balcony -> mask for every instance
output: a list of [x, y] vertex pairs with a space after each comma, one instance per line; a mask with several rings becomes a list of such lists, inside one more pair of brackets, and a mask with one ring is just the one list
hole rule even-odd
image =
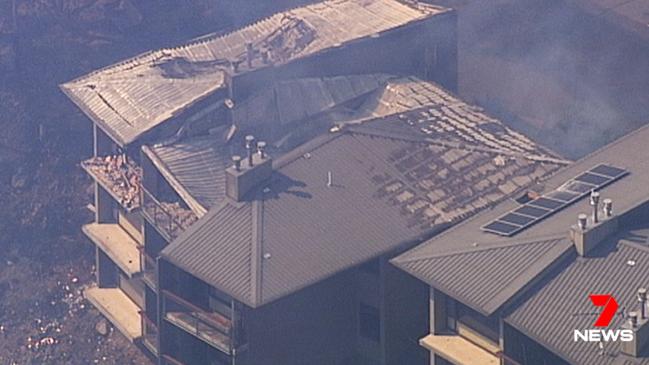
[[142, 333], [142, 328], [139, 316], [139, 308], [123, 291], [118, 288], [100, 288], [93, 286], [84, 290], [84, 297], [94, 305], [120, 332], [132, 342], [141, 337]]
[[149, 317], [148, 313], [145, 311], [140, 311], [141, 321], [141, 325], [143, 329], [142, 339], [142, 343], [145, 348], [150, 351], [154, 355], [158, 357], [159, 353], [157, 345], [158, 335], [159, 334], [157, 326], [153, 319]]
[[500, 357], [490, 352], [460, 336], [456, 335], [435, 335], [431, 334], [419, 340], [421, 346], [455, 364], [460, 365], [500, 365]]
[[116, 156], [94, 157], [86, 160], [81, 163], [81, 167], [101, 186], [126, 210], [130, 212], [140, 207], [141, 196], [140, 192], [142, 176], [142, 169], [136, 165], [125, 155], [114, 155]]
[[163, 291], [165, 306], [166, 310], [165, 319], [179, 328], [196, 337], [215, 348], [228, 355], [232, 355], [232, 324], [229, 318], [215, 312], [208, 312], [181, 298], [167, 291]]
[[93, 223], [82, 226], [82, 230], [116, 265], [130, 277], [141, 271], [140, 254], [139, 249], [140, 245], [118, 224], [108, 224]]
[[143, 212], [146, 219], [161, 232], [169, 242], [175, 238], [192, 224], [199, 219], [191, 210], [183, 208], [179, 203], [160, 202], [147, 190], [142, 187], [143, 205]]
[[144, 265], [143, 270], [143, 280], [145, 284], [155, 291], [157, 291], [157, 261], [142, 249], [141, 252], [141, 256], [143, 260]]

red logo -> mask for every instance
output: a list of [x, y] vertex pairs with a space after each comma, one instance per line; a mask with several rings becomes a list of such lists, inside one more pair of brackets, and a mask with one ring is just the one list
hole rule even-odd
[[593, 304], [598, 307], [604, 307], [602, 311], [594, 324], [595, 327], [607, 327], [610, 323], [616, 313], [619, 306], [615, 299], [612, 295], [608, 294], [591, 294], [589, 296]]

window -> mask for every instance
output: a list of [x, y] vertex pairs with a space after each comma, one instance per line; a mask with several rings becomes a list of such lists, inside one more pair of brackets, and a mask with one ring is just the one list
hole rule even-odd
[[381, 337], [380, 324], [380, 312], [378, 308], [362, 303], [360, 303], [359, 314], [359, 331], [361, 336], [368, 339], [376, 342], [380, 342]]

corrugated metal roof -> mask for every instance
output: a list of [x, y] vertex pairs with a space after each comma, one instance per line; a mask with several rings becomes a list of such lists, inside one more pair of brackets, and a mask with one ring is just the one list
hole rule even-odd
[[[360, 39], [387, 31], [448, 11], [448, 9], [425, 4], [411, 5], [395, 0], [330, 0], [279, 13], [226, 35], [210, 35], [179, 47], [164, 49], [147, 53], [95, 72], [62, 85], [62, 89], [74, 102], [119, 143], [124, 145], [134, 141], [142, 134], [214, 91], [224, 86], [224, 72], [244, 73], [251, 70], [245, 61], [247, 56], [246, 43], [251, 42], [255, 50], [252, 69], [282, 64]], [[262, 50], [268, 50], [269, 62], [263, 62]], [[229, 69], [231, 64], [240, 65], [234, 70]]]
[[[646, 246], [647, 230], [638, 235], [635, 231], [623, 233], [621, 238], [613, 239], [594, 256], [586, 259], [578, 258], [562, 270], [507, 317], [506, 321], [524, 333], [558, 354], [573, 364], [586, 365], [611, 364], [621, 360], [619, 340], [604, 343], [607, 356], [601, 356], [601, 351], [596, 343], [590, 343], [573, 340], [573, 330], [592, 328], [598, 314], [588, 297], [589, 294], [612, 293], [620, 306], [620, 311], [637, 310], [637, 288], [646, 287], [649, 282], [649, 251]], [[618, 328], [623, 322], [622, 315], [616, 315], [609, 328]], [[649, 357], [635, 359], [637, 364], [649, 364]], [[644, 247], [635, 242], [639, 240], [643, 241]], [[630, 265], [628, 260], [633, 260], [634, 264]]]
[[232, 204], [224, 202], [209, 212], [201, 221], [200, 229], [190, 229], [181, 234], [176, 241], [180, 241], [183, 245], [171, 244], [165, 248], [164, 254], [173, 258], [173, 263], [188, 272], [221, 289], [245, 303], [254, 302], [253, 287], [255, 281], [252, 277], [254, 264], [253, 251], [255, 245], [252, 241], [256, 235], [253, 231], [254, 225], [252, 204]]
[[[255, 281], [248, 305], [259, 306], [351, 267], [420, 239], [509, 196], [532, 182], [531, 176], [544, 177], [562, 164], [527, 159], [521, 155], [506, 157], [504, 165], [500, 166], [503, 151], [476, 150], [475, 146], [454, 144], [449, 145], [414, 134], [406, 123], [390, 119], [405, 133], [399, 134], [397, 127], [388, 134], [372, 129], [370, 123], [320, 137], [293, 151], [274, 164], [276, 170], [264, 193], [243, 204], [250, 205], [258, 224], [250, 229], [259, 236], [249, 244], [256, 248], [240, 247], [247, 252], [257, 252], [250, 262], [257, 263]], [[191, 234], [178, 238], [162, 254], [172, 262], [176, 262], [175, 253], [180, 252], [190, 260], [182, 267], [201, 278], [211, 278], [212, 263], [202, 260], [206, 250], [219, 251], [221, 235], [200, 233], [206, 243], [187, 243], [195, 237]], [[211, 212], [188, 230], [199, 232], [213, 232], [212, 224], [229, 224], [212, 218], [216, 213]], [[227, 292], [217, 279], [207, 282]], [[333, 177], [333, 186], [327, 187], [328, 172]], [[261, 260], [263, 254], [269, 254], [270, 258]], [[520, 178], [520, 186], [513, 182]]]
[[492, 314], [528, 284], [529, 279], [538, 276], [551, 264], [573, 247], [571, 241], [564, 235], [552, 237], [539, 238], [523, 242], [506, 241], [493, 243], [474, 243], [473, 248], [421, 257], [395, 259], [393, 262], [402, 269], [426, 281], [432, 281], [432, 286], [477, 309], [486, 315]]
[[[646, 190], [639, 189], [649, 178], [649, 160], [636, 158], [649, 148], [646, 142], [649, 137], [649, 127], [644, 127], [632, 133], [554, 174], [551, 178], [542, 182], [546, 191], [550, 191], [562, 185], [566, 181], [599, 164], [604, 163], [622, 167], [629, 171], [630, 175], [600, 190], [601, 196], [613, 199], [616, 212], [622, 212], [634, 207], [646, 197]], [[494, 235], [480, 230], [482, 226], [520, 205], [517, 201], [505, 200], [501, 203], [470, 218], [419, 246], [406, 252], [393, 260], [398, 267], [403, 262], [431, 257], [459, 250], [471, 250], [474, 242], [488, 242], [494, 239]], [[568, 230], [578, 214], [591, 209], [587, 201], [581, 201], [559, 211], [510, 239], [511, 243], [526, 242], [540, 236], [559, 234], [568, 234]], [[416, 271], [411, 269], [411, 273], [427, 283], [434, 285], [437, 279], [434, 275], [425, 275], [428, 270], [423, 263]], [[453, 292], [462, 291], [465, 283], [459, 282], [458, 287], [453, 287]], [[520, 280], [529, 282], [533, 277], [522, 274]], [[482, 274], [490, 275], [488, 266]], [[553, 260], [548, 260], [547, 265], [551, 265]], [[473, 309], [482, 310], [478, 305]]]
[[365, 75], [353, 75], [318, 78], [303, 78], [280, 81], [256, 94], [236, 106], [233, 112], [235, 124], [244, 127], [267, 125], [283, 126], [295, 122], [302, 121], [306, 119], [331, 110], [341, 105], [368, 94], [383, 86], [385, 82], [394, 76], [382, 74], [369, 74]]
[[225, 169], [229, 161], [230, 154], [224, 142], [213, 136], [190, 138], [166, 145], [162, 144], [143, 147], [143, 150], [149, 157], [172, 187], [177, 191], [193, 211], [199, 216], [203, 215], [208, 209], [222, 200], [225, 195]]

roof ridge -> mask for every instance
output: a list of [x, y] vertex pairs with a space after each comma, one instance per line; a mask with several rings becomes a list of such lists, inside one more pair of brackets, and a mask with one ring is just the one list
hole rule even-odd
[[[569, 239], [565, 234], [553, 234], [551, 235], [545, 235], [530, 237], [524, 240], [516, 240], [508, 239], [504, 240], [488, 241], [480, 243], [477, 246], [437, 253], [433, 253], [429, 255], [416, 257], [399, 259], [399, 256], [391, 261], [401, 263], [406, 263], [417, 262], [430, 259], [448, 257], [468, 254], [512, 247], [521, 246], [544, 243], [552, 240]], [[416, 247], [411, 252], [416, 253], [417, 249]], [[485, 244], [488, 246], [483, 246], [480, 244]]]

